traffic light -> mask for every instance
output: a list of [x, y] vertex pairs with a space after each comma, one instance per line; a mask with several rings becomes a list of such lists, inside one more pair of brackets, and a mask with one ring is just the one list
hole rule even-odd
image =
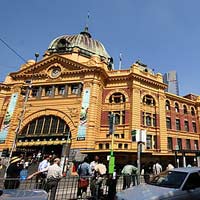
[[137, 130], [132, 130], [131, 133], [132, 137], [132, 141], [135, 142], [136, 142], [136, 138]]
[[109, 134], [113, 134], [114, 130], [114, 114], [111, 113], [109, 116]]

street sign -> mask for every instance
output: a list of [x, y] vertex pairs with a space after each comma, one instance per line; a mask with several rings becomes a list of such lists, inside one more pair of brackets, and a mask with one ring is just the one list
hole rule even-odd
[[146, 143], [146, 130], [136, 129], [131, 131], [132, 139], [133, 142], [139, 142]]

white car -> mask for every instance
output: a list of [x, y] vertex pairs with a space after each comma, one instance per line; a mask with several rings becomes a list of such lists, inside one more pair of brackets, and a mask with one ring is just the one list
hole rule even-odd
[[48, 200], [48, 194], [43, 190], [36, 189], [32, 190], [28, 190], [12, 189], [7, 189], [3, 190], [0, 190], [0, 200]]
[[116, 200], [200, 200], [200, 168], [195, 167], [191, 167], [189, 168], [175, 168], [175, 169], [163, 172], [159, 175], [154, 177], [150, 183], [146, 184], [141, 184], [117, 193], [116, 196]]

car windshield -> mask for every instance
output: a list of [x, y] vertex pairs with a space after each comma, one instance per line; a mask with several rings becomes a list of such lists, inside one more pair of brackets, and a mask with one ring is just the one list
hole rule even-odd
[[158, 186], [162, 187], [173, 188], [180, 188], [180, 187], [185, 179], [187, 175], [187, 173], [185, 172], [171, 171], [167, 171], [162, 173], [157, 176], [155, 176], [149, 184]]

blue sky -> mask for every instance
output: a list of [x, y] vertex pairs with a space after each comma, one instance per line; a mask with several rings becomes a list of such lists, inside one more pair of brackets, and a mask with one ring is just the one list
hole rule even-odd
[[[4, 40], [26, 60], [34, 58], [35, 51], [40, 54], [39, 60], [40, 60], [51, 41], [58, 36], [66, 34], [77, 34], [83, 30], [86, 23], [88, 10], [90, 12], [89, 31], [94, 39], [101, 41], [111, 56], [114, 58], [115, 68], [119, 66], [119, 54], [122, 53], [122, 68], [126, 69], [130, 67], [132, 63], [139, 59], [157, 72], [164, 73], [172, 70], [176, 70], [178, 74], [180, 95], [191, 93], [200, 95], [200, 80], [199, 76], [200, 68], [200, 11], [200, 0], [103, 0], [99, 1], [95, 0], [78, 0], [74, 1], [60, 0], [22, 0], [18, 1], [8, 0], [1, 0], [0, 13], [0, 38]], [[24, 62], [10, 50], [0, 41], [0, 81], [3, 81], [6, 75], [10, 72], [17, 71]]]

